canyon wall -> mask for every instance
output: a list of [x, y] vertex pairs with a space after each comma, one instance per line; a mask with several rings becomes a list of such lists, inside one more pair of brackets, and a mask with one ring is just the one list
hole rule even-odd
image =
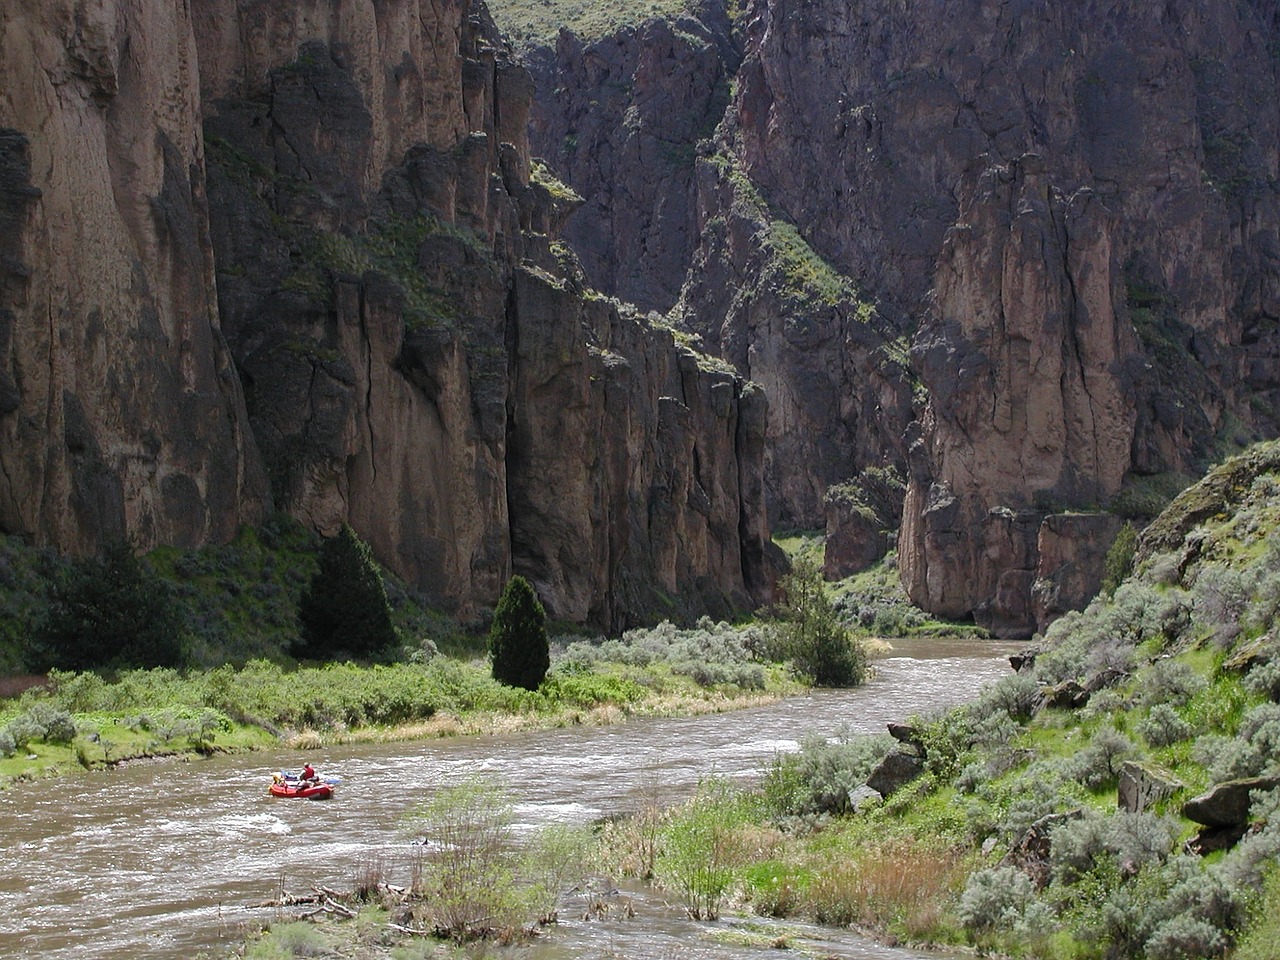
[[573, 198], [551, 178], [532, 178], [526, 134], [533, 82], [509, 54], [483, 8], [462, 3], [210, 1], [160, 12], [121, 0], [24, 4], [0, 16], [0, 225], [0, 329], [1, 529], [65, 551], [90, 551], [106, 536], [129, 535], [139, 547], [227, 540], [238, 525], [282, 508], [325, 535], [349, 521], [383, 563], [437, 607], [471, 618], [490, 605], [512, 571], [530, 578], [553, 617], [616, 629], [658, 615], [724, 614], [763, 602], [773, 579], [763, 501], [765, 399], [757, 387], [678, 342], [670, 330], [587, 289], [575, 254], [557, 236]]
[[[898, 548], [905, 584], [916, 603], [943, 616], [975, 619], [1002, 635], [1026, 636], [1060, 609], [1086, 601], [1117, 522], [1149, 487], [1167, 488], [1239, 444], [1280, 432], [1280, 101], [1274, 52], [1280, 39], [1275, 4], [1173, 1], [1153, 5], [1097, 0], [1057, 7], [986, 0], [908, 7], [892, 1], [772, 0], [747, 4], [734, 35], [741, 56], [730, 100], [713, 136], [698, 142], [673, 186], [691, 185], [699, 230], [675, 316], [708, 345], [769, 389], [774, 414], [766, 479], [771, 515], [789, 525], [821, 525], [825, 486], [893, 465], [907, 478]], [[534, 116], [534, 152], [560, 149], [537, 135], [596, 94], [581, 88], [569, 96], [540, 94]], [[763, 285], [760, 249], [796, 259], [775, 241], [789, 229], [820, 267], [783, 271]], [[595, 195], [608, 195], [613, 221], [631, 219], [625, 191], [568, 176], [586, 201], [568, 222], [593, 217]], [[579, 76], [563, 36], [538, 77]], [[812, 283], [824, 265], [826, 297], [787, 295]], [[708, 73], [683, 64], [667, 72], [678, 77]], [[707, 60], [718, 52], [705, 45], [686, 54]], [[625, 101], [611, 108], [621, 118], [636, 115]], [[859, 529], [836, 515], [828, 528]], [[827, 331], [797, 342], [795, 330]], [[605, 270], [591, 277], [611, 289]]]
[[0, 16], [0, 530], [72, 553], [94, 552], [106, 538], [131, 535], [144, 547], [169, 542], [183, 547], [230, 537], [240, 523], [262, 518], [268, 495], [246, 420], [239, 380], [217, 314], [205, 192], [197, 58], [192, 27], [185, 6], [129, 0], [76, 3], [15, 0]]

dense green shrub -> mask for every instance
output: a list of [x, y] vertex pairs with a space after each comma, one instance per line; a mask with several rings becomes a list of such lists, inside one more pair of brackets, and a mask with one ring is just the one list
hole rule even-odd
[[747, 821], [747, 799], [726, 781], [710, 780], [701, 783], [694, 798], [674, 811], [662, 831], [656, 866], [657, 876], [680, 895], [687, 914], [694, 919], [716, 920], [734, 879], [735, 854], [734, 827]]
[[376, 658], [392, 650], [399, 639], [392, 623], [389, 604], [381, 573], [368, 547], [348, 524], [343, 524], [338, 534], [324, 542], [320, 551], [319, 566], [300, 602], [298, 614], [302, 629], [298, 654], [310, 659], [330, 659], [343, 655], [360, 659]]
[[1168, 658], [1158, 660], [1143, 672], [1136, 696], [1137, 702], [1141, 705], [1161, 704], [1178, 708], [1186, 704], [1198, 693], [1205, 689], [1208, 684], [1205, 678], [1185, 662]]
[[499, 600], [489, 634], [489, 652], [494, 679], [504, 684], [535, 691], [545, 678], [550, 666], [549, 644], [546, 627], [546, 614], [531, 585], [523, 577], [516, 575], [509, 580]]
[[1224, 954], [1229, 941], [1222, 931], [1205, 921], [1189, 915], [1178, 915], [1163, 921], [1152, 933], [1145, 944], [1145, 955], [1152, 960], [1198, 960], [1202, 958], [1219, 956]]
[[1197, 760], [1205, 766], [1214, 780], [1220, 781], [1260, 775], [1280, 761], [1280, 704], [1264, 703], [1248, 711], [1242, 719], [1237, 736], [1233, 737], [1211, 734], [1204, 735], [1196, 742], [1195, 753]]
[[998, 867], [978, 871], [971, 875], [961, 896], [957, 909], [958, 918], [966, 928], [980, 932], [1002, 927], [1012, 927], [1020, 918], [1034, 898], [1035, 888], [1030, 878], [1023, 872], [1013, 867]]
[[1067, 763], [1065, 769], [1069, 777], [1089, 789], [1096, 790], [1117, 781], [1123, 761], [1136, 753], [1136, 746], [1126, 735], [1111, 727], [1105, 727], [1096, 732], [1086, 747], [1075, 754]]
[[11, 748], [8, 752], [24, 748], [32, 741], [42, 741], [52, 744], [69, 744], [77, 735], [77, 728], [69, 712], [47, 702], [37, 700], [29, 703], [26, 709], [10, 720], [5, 729]]
[[1104, 573], [1101, 588], [1104, 595], [1108, 597], [1112, 596], [1121, 583], [1128, 578], [1132, 571], [1137, 542], [1137, 531], [1131, 522], [1126, 522], [1119, 531], [1107, 553], [1104, 562]]
[[122, 540], [107, 544], [101, 556], [75, 561], [51, 587], [46, 614], [35, 629], [27, 656], [30, 669], [42, 673], [52, 668], [75, 670], [137, 666], [178, 666], [185, 663], [190, 641], [187, 627], [169, 584], [152, 573]]
[[1272, 659], [1256, 666], [1247, 673], [1243, 681], [1246, 688], [1256, 695], [1264, 696], [1273, 701], [1280, 701], [1280, 656], [1273, 655]]
[[1027, 721], [1032, 717], [1041, 704], [1043, 696], [1040, 686], [1032, 676], [1020, 673], [1007, 675], [984, 687], [978, 698], [969, 708], [969, 712], [976, 722], [997, 714], [1003, 714], [1016, 721]]
[[757, 661], [766, 654], [767, 641], [763, 629], [754, 625], [739, 627], [723, 622], [714, 622], [704, 615], [691, 629], [681, 629], [666, 620], [651, 628], [635, 628], [625, 631], [620, 639], [573, 640], [558, 659], [562, 665], [577, 664], [584, 667], [601, 662], [646, 666], [656, 663], [668, 663], [674, 673], [687, 675], [704, 684], [734, 683], [747, 689], [758, 689], [765, 676]]
[[431, 842], [426, 848], [425, 867], [416, 892], [424, 896], [436, 929], [458, 941], [509, 934], [526, 921], [517, 887], [517, 852], [512, 841], [513, 802], [497, 787], [476, 779], [440, 789], [413, 812], [412, 819]]
[[844, 687], [860, 685], [865, 678], [867, 662], [866, 651], [841, 622], [827, 594], [820, 570], [812, 560], [803, 559], [796, 561], [791, 573], [782, 579], [780, 586], [783, 598], [771, 621], [772, 643], [776, 658], [790, 661], [798, 674], [817, 686]]
[[1158, 639], [1162, 645], [1183, 634], [1189, 623], [1189, 605], [1184, 591], [1177, 588], [1159, 589], [1143, 582], [1131, 580], [1121, 585], [1109, 602], [1098, 597], [1084, 611], [1067, 613], [1049, 626], [1045, 633], [1045, 649], [1036, 659], [1034, 674], [1041, 682], [1052, 685], [1069, 680], [1082, 681], [1104, 670], [1113, 670], [1119, 674], [1130, 673], [1135, 667], [1135, 646], [1149, 640]]

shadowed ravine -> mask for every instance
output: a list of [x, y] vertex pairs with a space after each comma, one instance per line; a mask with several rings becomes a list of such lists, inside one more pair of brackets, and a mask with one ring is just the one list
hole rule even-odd
[[[706, 774], [751, 779], [776, 752], [793, 749], [806, 732], [834, 733], [844, 725], [857, 732], [880, 732], [887, 722], [972, 697], [982, 685], [1008, 672], [1008, 644], [916, 643], [900, 645], [869, 684], [856, 690], [823, 692], [752, 710], [686, 719], [636, 721], [606, 728], [581, 728], [381, 746], [221, 757], [189, 764], [146, 765], [52, 782], [18, 785], [0, 795], [0, 955], [54, 958], [182, 957], [228, 950], [248, 924], [274, 916], [274, 911], [248, 908], [285, 892], [305, 893], [312, 883], [349, 889], [358, 865], [380, 858], [392, 882], [407, 882], [411, 835], [404, 813], [434, 788], [463, 776], [484, 774], [511, 791], [522, 827], [557, 821], [583, 822], [632, 810], [653, 796], [663, 803], [683, 797]], [[632, 957], [748, 958], [778, 951], [720, 944], [704, 935], [717, 925], [691, 924], [657, 894], [632, 889], [637, 917], [580, 922], [572, 904], [562, 911], [562, 922], [522, 957], [588, 958], [607, 954]], [[343, 780], [336, 800], [324, 803], [271, 800], [264, 791], [272, 770], [300, 766], [304, 758]], [[808, 938], [824, 955], [905, 960], [917, 954], [878, 946], [840, 930], [786, 926], [792, 937]]]

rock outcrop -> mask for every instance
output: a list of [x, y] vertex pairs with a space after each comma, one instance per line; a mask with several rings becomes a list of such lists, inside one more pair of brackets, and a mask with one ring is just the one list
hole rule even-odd
[[[1280, 26], [1270, 5], [1176, 1], [1149, 9], [1103, 0], [1052, 9], [986, 0], [911, 9], [882, 0], [852, 6], [828, 0], [751, 3], [740, 19], [743, 57], [723, 121], [693, 161], [701, 242], [692, 252], [678, 315], [707, 345], [767, 386], [776, 415], [767, 470], [771, 514], [786, 523], [820, 524], [823, 487], [889, 462], [908, 471], [899, 563], [911, 598], [937, 615], [976, 619], [1002, 635], [1023, 636], [1088, 598], [1089, 585], [1073, 575], [1046, 585], [1039, 545], [1052, 542], [1077, 559], [1105, 554], [1107, 525], [1045, 523], [1047, 517], [1105, 508], [1136, 483], [1198, 473], [1221, 449], [1280, 431], [1280, 118], [1274, 50]], [[750, 223], [786, 224], [824, 266], [874, 309], [874, 346], [820, 300], [766, 294], [758, 280], [768, 233]], [[597, 216], [593, 200], [606, 195], [614, 223], [634, 214], [624, 189], [568, 177], [587, 201], [570, 222]], [[907, 382], [887, 395], [876, 350], [902, 354], [909, 337], [917, 405]], [[541, 94], [536, 115], [556, 116], [561, 101]], [[788, 331], [816, 331], [793, 352]]]
[[547, 177], [532, 180], [527, 131], [533, 83], [499, 38], [483, 6], [399, 0], [376, 4], [221, 0], [159, 12], [133, 0], [61, 0], [0, 13], [0, 253], [0, 528], [64, 550], [90, 550], [106, 535], [130, 535], [140, 547], [222, 540], [276, 506], [327, 535], [349, 521], [383, 563], [440, 608], [471, 617], [493, 602], [510, 572], [530, 578], [552, 616], [617, 629], [652, 615], [721, 614], [764, 601], [772, 580], [762, 478], [767, 402], [758, 387], [677, 342], [671, 331], [588, 290], [573, 252], [558, 239], [572, 197]]

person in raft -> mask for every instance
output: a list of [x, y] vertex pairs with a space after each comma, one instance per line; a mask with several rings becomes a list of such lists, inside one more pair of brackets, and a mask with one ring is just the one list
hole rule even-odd
[[314, 769], [308, 761], [304, 767], [300, 779], [305, 782], [313, 782], [318, 779]]

